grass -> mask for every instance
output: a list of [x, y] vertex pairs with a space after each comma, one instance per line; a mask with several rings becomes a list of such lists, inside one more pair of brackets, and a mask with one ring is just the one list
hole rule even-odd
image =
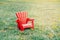
[[[0, 2], [0, 40], [60, 40], [60, 16], [59, 9], [60, 11], [59, 7], [59, 3], [53, 3], [47, 2], [38, 4], [36, 3], [32, 3], [28, 2], [30, 3], [26, 2], [18, 2], [10, 1], [6, 1], [2, 0], [4, 1]], [[28, 16], [28, 17], [36, 19], [35, 20], [35, 29], [33, 31], [29, 29], [26, 30], [22, 33], [18, 30], [16, 22], [15, 23], [16, 18], [15, 13], [19, 11], [27, 11], [29, 13]]]

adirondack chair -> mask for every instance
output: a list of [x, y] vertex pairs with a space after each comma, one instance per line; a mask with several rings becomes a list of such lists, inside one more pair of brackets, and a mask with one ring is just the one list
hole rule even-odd
[[34, 27], [34, 19], [28, 18], [27, 15], [28, 17], [28, 13], [26, 12], [17, 12], [16, 14], [17, 18], [16, 23], [17, 21], [17, 25], [19, 30], [23, 31], [27, 28], [31, 28], [33, 31]]

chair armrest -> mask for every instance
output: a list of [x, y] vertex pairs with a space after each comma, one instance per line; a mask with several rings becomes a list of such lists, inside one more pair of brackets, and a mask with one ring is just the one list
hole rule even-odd
[[16, 21], [18, 24], [18, 19]]
[[32, 24], [33, 29], [34, 27], [34, 19], [32, 18], [27, 18], [27, 22], [25, 23], [30, 23], [31, 21]]
[[33, 21], [35, 19], [31, 18], [27, 18], [27, 21]]
[[16, 21], [17, 23], [21, 23], [21, 22], [18, 18]]
[[32, 18], [27, 18], [27, 19], [26, 23], [30, 21], [33, 22], [35, 20]]

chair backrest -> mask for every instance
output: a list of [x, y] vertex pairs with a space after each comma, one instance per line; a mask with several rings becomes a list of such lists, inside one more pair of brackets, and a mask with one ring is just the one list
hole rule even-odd
[[20, 18], [20, 20], [24, 25], [26, 22], [27, 16], [27, 12], [17, 12], [16, 15], [19, 20]]

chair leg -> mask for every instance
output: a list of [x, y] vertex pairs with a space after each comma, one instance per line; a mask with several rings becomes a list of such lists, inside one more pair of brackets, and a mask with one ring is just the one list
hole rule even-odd
[[34, 30], [34, 21], [32, 21], [32, 25], [31, 29]]
[[19, 24], [18, 26], [18, 29], [22, 31], [24, 31], [24, 29], [21, 25], [21, 28]]
[[24, 28], [21, 28], [21, 31], [24, 31]]
[[32, 29], [30, 30], [34, 30], [34, 26], [30, 28]]

